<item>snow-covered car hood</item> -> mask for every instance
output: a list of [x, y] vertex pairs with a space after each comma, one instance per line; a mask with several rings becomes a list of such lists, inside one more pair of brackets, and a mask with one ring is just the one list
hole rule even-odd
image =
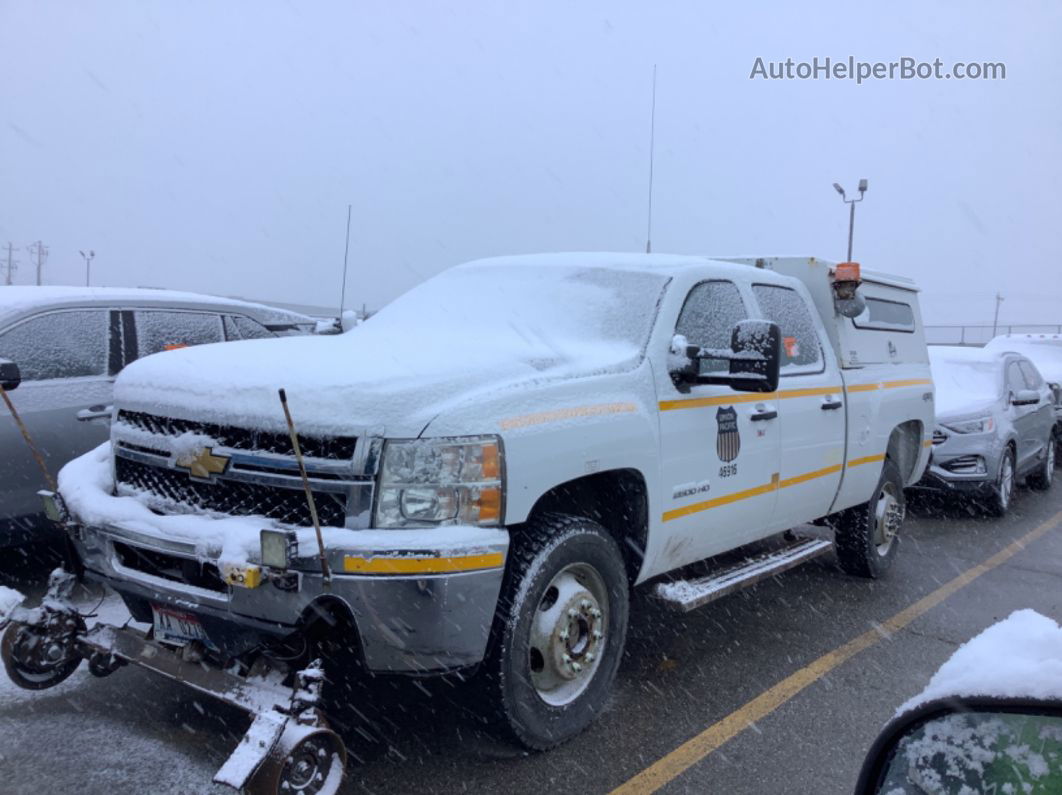
[[553, 265], [502, 261], [472, 263], [445, 271], [396, 300], [368, 321], [341, 335], [258, 340], [166, 351], [134, 363], [123, 371], [115, 383], [116, 407], [192, 420], [280, 431], [286, 430], [277, 390], [284, 387], [298, 431], [320, 435], [371, 433], [390, 436], [416, 436], [438, 414], [471, 400], [508, 391], [523, 391], [567, 379], [635, 368], [642, 359], [667, 277], [659, 274], [604, 269], [596, 259], [582, 265], [578, 254]]

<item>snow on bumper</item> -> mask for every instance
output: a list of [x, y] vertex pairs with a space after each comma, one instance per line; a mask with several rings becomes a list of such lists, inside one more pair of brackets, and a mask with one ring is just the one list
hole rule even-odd
[[[294, 563], [295, 580], [265, 577], [255, 588], [227, 586], [217, 578], [204, 578], [201, 572], [258, 566], [260, 559], [260, 530], [279, 526], [274, 521], [258, 517], [218, 517], [196, 514], [158, 514], [134, 497], [113, 495], [109, 442], [69, 463], [59, 474], [59, 490], [71, 517], [71, 533], [89, 577], [104, 581], [123, 595], [138, 620], [150, 620], [150, 604], [168, 605], [198, 614], [212, 640], [233, 653], [257, 644], [266, 636], [287, 634], [315, 610], [315, 603], [324, 598], [341, 601], [352, 613], [367, 666], [374, 671], [417, 671], [444, 670], [476, 664], [483, 655], [501, 584], [509, 540], [505, 529], [460, 526], [410, 530], [358, 530], [322, 527], [325, 549], [334, 576], [330, 588], [324, 584], [317, 558], [317, 542], [313, 528], [295, 528], [298, 545]], [[201, 575], [186, 577], [172, 573], [190, 568]]]

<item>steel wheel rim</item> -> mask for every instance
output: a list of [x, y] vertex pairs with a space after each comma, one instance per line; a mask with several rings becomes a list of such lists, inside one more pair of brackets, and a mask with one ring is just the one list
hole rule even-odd
[[340, 755], [331, 737], [326, 733], [319, 733], [300, 742], [288, 755], [284, 762], [280, 778], [281, 788], [307, 795], [323, 792], [330, 781], [333, 771], [333, 766], [341, 763]]
[[553, 706], [564, 706], [575, 700], [586, 690], [600, 666], [609, 628], [609, 598], [604, 579], [594, 567], [585, 563], [574, 563], [565, 567], [553, 577], [536, 606], [531, 625], [528, 658], [531, 682], [539, 698]]
[[1010, 502], [1013, 489], [1014, 480], [1013, 465], [1009, 454], [1004, 456], [1000, 481], [1000, 499], [1002, 507], [1007, 508]]
[[875, 516], [874, 541], [876, 550], [879, 556], [885, 557], [892, 547], [903, 521], [905, 512], [904, 505], [898, 498], [894, 484], [887, 482], [883, 486], [875, 507]]

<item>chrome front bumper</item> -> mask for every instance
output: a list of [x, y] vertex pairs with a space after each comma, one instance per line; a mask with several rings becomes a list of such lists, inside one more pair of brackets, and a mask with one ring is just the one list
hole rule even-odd
[[[385, 532], [367, 531], [367, 544], [359, 540], [359, 531], [349, 531], [350, 544], [326, 549], [334, 573], [327, 587], [315, 559], [299, 559], [287, 580], [265, 576], [255, 589], [235, 586], [201, 587], [126, 565], [138, 552], [194, 565], [218, 565], [218, 561], [204, 561], [191, 545], [111, 526], [87, 526], [71, 522], [68, 527], [89, 579], [103, 582], [123, 596], [137, 620], [150, 620], [151, 602], [199, 615], [209, 636], [230, 654], [250, 649], [267, 638], [287, 635], [319, 611], [314, 608], [323, 600], [339, 600], [353, 615], [365, 666], [375, 672], [416, 673], [440, 672], [474, 665], [482, 660], [498, 599], [509, 542], [508, 532], [502, 529], [450, 528], [420, 531], [417, 544], [409, 544], [410, 532], [393, 534], [405, 544], [380, 545]], [[444, 533], [449, 541], [440, 548], [432, 548], [432, 533]]]

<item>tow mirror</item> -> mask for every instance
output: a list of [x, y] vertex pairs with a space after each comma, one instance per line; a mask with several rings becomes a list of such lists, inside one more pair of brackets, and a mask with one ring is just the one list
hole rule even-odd
[[0, 359], [0, 386], [6, 391], [10, 391], [15, 389], [21, 384], [21, 376], [19, 368], [14, 362], [6, 359]]
[[1040, 395], [1036, 390], [1024, 389], [1012, 394], [1011, 403], [1016, 406], [1033, 405], [1040, 403]]
[[[781, 332], [779, 326], [772, 322], [760, 320], [746, 320], [738, 323], [733, 329], [730, 349], [714, 349], [688, 344], [682, 335], [676, 335], [672, 342], [672, 357], [680, 357], [685, 361], [680, 366], [672, 368], [672, 376], [676, 383], [715, 384], [726, 385], [737, 391], [754, 392], [774, 392], [778, 386], [781, 357]], [[701, 373], [700, 362], [704, 360], [727, 361], [728, 373]]]
[[872, 746], [864, 762], [855, 790], [856, 795], [883, 795], [896, 792], [989, 793], [1053, 791], [1053, 784], [1062, 781], [1062, 703], [1035, 699], [950, 697], [931, 701], [897, 717], [885, 727]]

